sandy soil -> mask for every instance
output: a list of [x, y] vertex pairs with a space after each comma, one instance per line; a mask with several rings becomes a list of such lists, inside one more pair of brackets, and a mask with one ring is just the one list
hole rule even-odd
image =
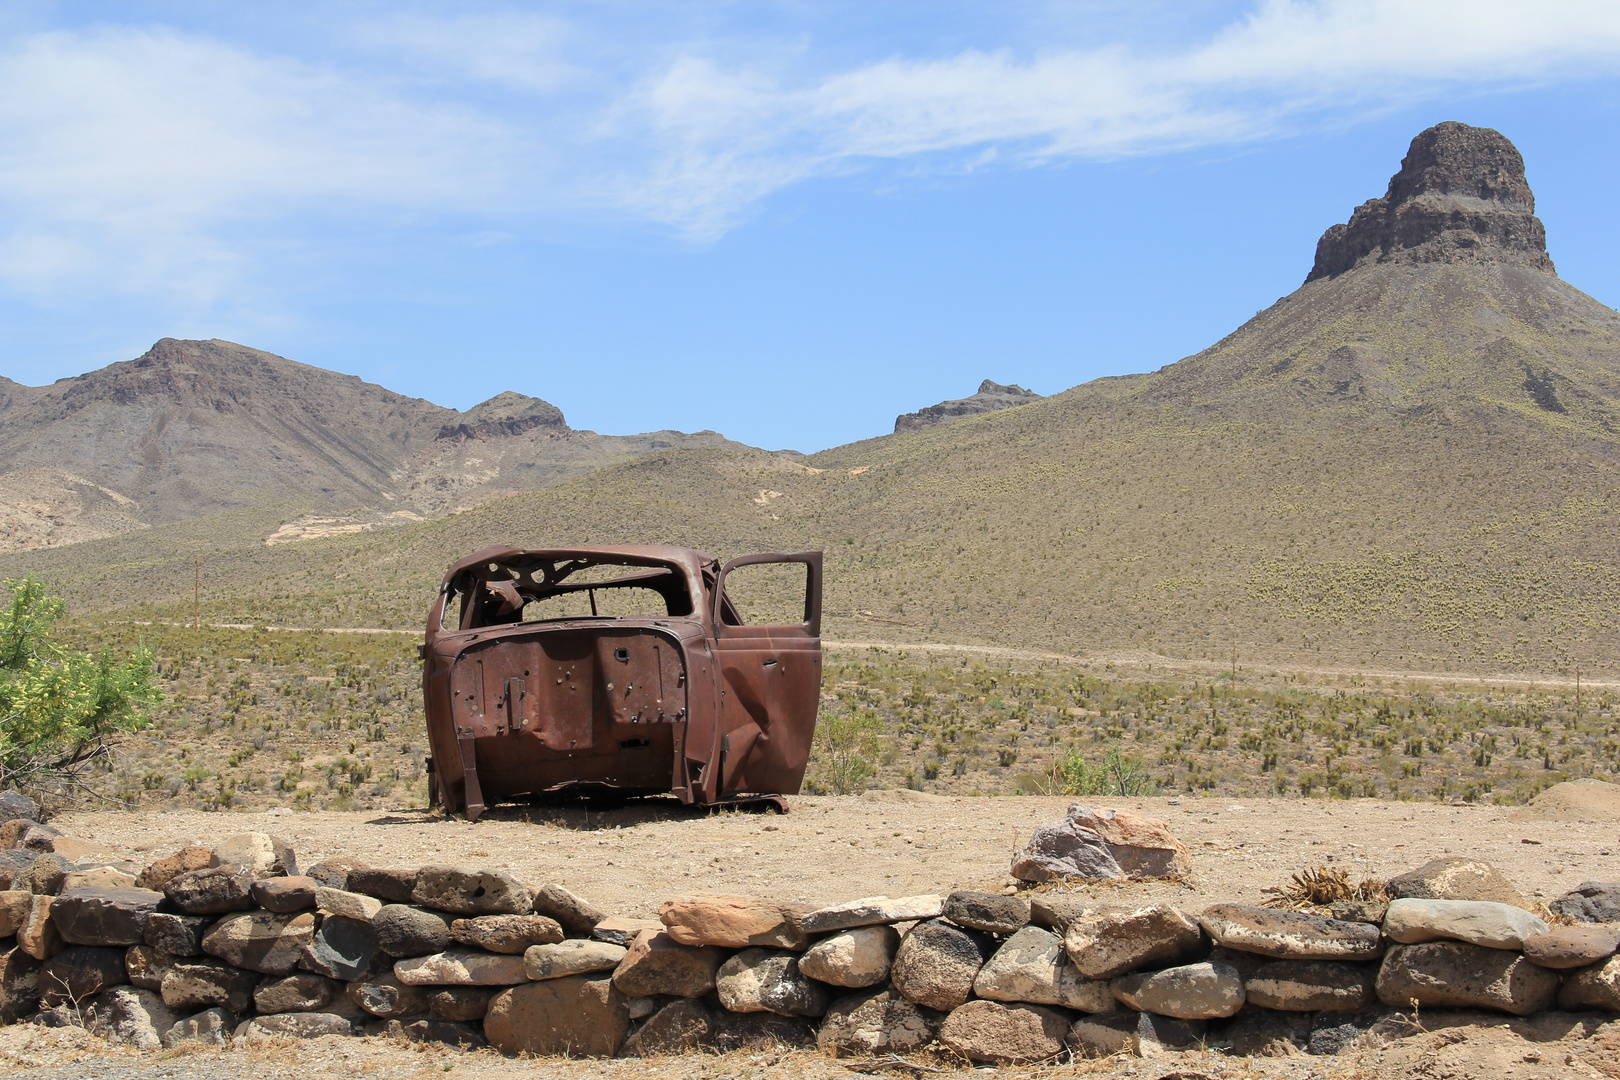
[[[660, 900], [686, 890], [739, 892], [821, 904], [881, 893], [894, 895], [1003, 884], [1012, 852], [1038, 823], [1058, 818], [1070, 799], [942, 797], [880, 791], [847, 798], [793, 798], [789, 815], [729, 812], [704, 816], [659, 801], [605, 811], [570, 808], [500, 810], [474, 824], [435, 818], [419, 811], [336, 813], [89, 813], [61, 815], [53, 823], [119, 860], [141, 865], [180, 846], [247, 830], [266, 830], [291, 839], [304, 865], [339, 855], [400, 867], [436, 861], [503, 865], [527, 882], [560, 881], [620, 916], [653, 916]], [[1386, 878], [1437, 856], [1468, 855], [1493, 861], [1528, 897], [1551, 899], [1584, 880], [1620, 880], [1620, 820], [1553, 820], [1526, 809], [1347, 801], [1151, 799], [1108, 802], [1165, 819], [1193, 852], [1195, 880], [1187, 885], [1141, 883], [1090, 887], [1112, 899], [1165, 899], [1196, 909], [1221, 900], [1261, 902], [1263, 889], [1310, 865], [1346, 866], [1354, 874]], [[963, 1065], [932, 1054], [911, 1059], [915, 1072], [895, 1062], [838, 1062], [813, 1052], [698, 1054], [648, 1061], [508, 1060], [488, 1051], [475, 1054], [331, 1037], [304, 1044], [222, 1051], [136, 1055], [81, 1033], [21, 1026], [0, 1029], [0, 1074], [33, 1080], [224, 1080], [358, 1076], [584, 1080], [830, 1080], [876, 1073], [905, 1077], [969, 1072]], [[1105, 1077], [1135, 1080], [1320, 1080], [1620, 1078], [1620, 1019], [1550, 1015], [1531, 1020], [1439, 1014], [1423, 1016], [1424, 1033], [1336, 1058], [1232, 1059], [1209, 1053], [978, 1071], [1012, 1078]]]
[[[1071, 798], [946, 798], [901, 792], [871, 792], [861, 797], [794, 797], [790, 813], [693, 813], [668, 802], [650, 801], [617, 809], [511, 808], [494, 811], [476, 823], [437, 818], [419, 811], [218, 813], [198, 812], [63, 814], [52, 823], [71, 835], [95, 844], [112, 859], [143, 864], [190, 842], [208, 843], [235, 832], [261, 829], [288, 838], [305, 867], [327, 857], [347, 856], [385, 867], [430, 863], [494, 863], [529, 883], [560, 882], [619, 916], [653, 916], [661, 900], [688, 890], [737, 892], [820, 905], [876, 894], [900, 895], [1004, 884], [1012, 855], [1038, 823], [1059, 819]], [[1193, 853], [1195, 880], [1190, 887], [1156, 882], [1092, 887], [1119, 899], [1165, 898], [1194, 908], [1219, 901], [1262, 902], [1262, 890], [1311, 865], [1343, 866], [1355, 876], [1387, 878], [1437, 856], [1466, 855], [1494, 862], [1529, 898], [1551, 899], [1587, 880], [1620, 880], [1620, 821], [1551, 821], [1528, 809], [1377, 802], [1147, 798], [1107, 802], [1164, 819]]]

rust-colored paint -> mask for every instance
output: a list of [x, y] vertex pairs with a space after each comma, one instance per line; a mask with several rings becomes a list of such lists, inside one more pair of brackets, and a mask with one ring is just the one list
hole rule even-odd
[[[697, 550], [669, 545], [522, 550], [504, 546], [485, 549], [449, 567], [430, 612], [423, 647], [423, 687], [430, 749], [430, 800], [474, 820], [491, 804], [569, 792], [673, 793], [686, 804], [707, 805], [800, 791], [813, 736], [821, 682], [821, 552], [752, 555], [725, 564]], [[725, 580], [734, 568], [760, 563], [803, 563], [806, 579], [802, 623], [745, 626], [726, 592]], [[633, 615], [598, 614], [598, 603], [631, 596], [652, 600], [661, 611]], [[589, 612], [548, 613], [546, 607], [589, 600]]]

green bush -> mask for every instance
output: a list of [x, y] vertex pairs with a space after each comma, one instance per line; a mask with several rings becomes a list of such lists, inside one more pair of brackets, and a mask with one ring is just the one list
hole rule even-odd
[[62, 601], [47, 595], [43, 583], [31, 577], [3, 582], [11, 601], [0, 613], [0, 788], [19, 788], [40, 795], [71, 796], [93, 792], [87, 777], [109, 768], [112, 747], [121, 735], [147, 727], [152, 710], [161, 702], [150, 653], [140, 645], [127, 657], [119, 660], [107, 648], [94, 655], [70, 652], [52, 639], [51, 628], [62, 612]]
[[1077, 750], [1071, 750], [1058, 761], [1055, 772], [1057, 793], [1065, 795], [1094, 796], [1114, 795], [1123, 796], [1141, 796], [1153, 794], [1157, 787], [1140, 759], [1124, 754], [1118, 742], [1112, 743], [1102, 761], [1093, 765]]

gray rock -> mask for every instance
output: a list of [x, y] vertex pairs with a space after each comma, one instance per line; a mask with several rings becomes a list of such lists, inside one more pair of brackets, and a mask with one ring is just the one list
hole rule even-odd
[[1390, 903], [1383, 925], [1384, 936], [1398, 943], [1411, 944], [1444, 939], [1457, 940], [1496, 949], [1521, 949], [1524, 939], [1548, 933], [1549, 924], [1522, 908], [1494, 902], [1433, 899], [1397, 899]]
[[177, 1012], [221, 1006], [236, 1014], [246, 1013], [252, 1005], [252, 993], [260, 979], [259, 974], [234, 967], [217, 960], [206, 959], [174, 963], [163, 976], [161, 994], [165, 1004]]
[[959, 928], [939, 919], [930, 919], [916, 924], [903, 938], [891, 969], [891, 984], [908, 1000], [938, 1011], [948, 1011], [962, 1005], [968, 998], [991, 943], [986, 936]]
[[310, 913], [278, 914], [262, 911], [244, 911], [223, 916], [203, 935], [202, 952], [221, 959], [234, 966], [272, 975], [286, 975], [294, 970], [314, 936], [315, 917]]
[[1065, 952], [1063, 941], [1050, 931], [1034, 926], [1027, 926], [1011, 936], [978, 972], [972, 989], [979, 998], [999, 1001], [1062, 1006], [1084, 1012], [1101, 1012], [1113, 1010], [1115, 1006], [1107, 981], [1086, 979], [1079, 974]]
[[621, 1057], [644, 1057], [691, 1052], [712, 1043], [715, 1027], [713, 1014], [700, 1000], [676, 999], [660, 1008], [629, 1036], [620, 1052]]
[[453, 920], [451, 916], [417, 907], [399, 904], [385, 905], [372, 919], [371, 925], [382, 951], [396, 958], [419, 956], [440, 952], [451, 945], [453, 940], [450, 927]]
[[435, 1018], [464, 1022], [481, 1021], [484, 1017], [491, 1001], [501, 989], [495, 987], [453, 986], [449, 987], [423, 987], [428, 993], [428, 1014]]
[[1579, 923], [1620, 923], [1620, 883], [1583, 882], [1571, 891], [1549, 903], [1548, 907], [1554, 914], [1565, 916]]
[[1055, 1009], [1025, 1004], [1005, 1004], [995, 1001], [973, 1000], [950, 1012], [940, 1029], [939, 1041], [948, 1048], [974, 1062], [1002, 1064], [1040, 1062], [1062, 1053], [1070, 1024], [1066, 1015]]
[[680, 945], [664, 931], [644, 931], [635, 938], [612, 976], [615, 987], [628, 998], [660, 995], [691, 998], [700, 997], [714, 989], [716, 973], [725, 956], [724, 951], [713, 947], [693, 947]]
[[339, 917], [326, 917], [300, 957], [297, 965], [307, 971], [344, 981], [352, 981], [368, 977], [386, 968], [388, 958], [381, 952], [379, 936], [371, 923]]
[[1114, 978], [1110, 987], [1114, 997], [1129, 1008], [1184, 1020], [1204, 1020], [1235, 1015], [1246, 1001], [1243, 981], [1235, 966], [1221, 961], [1207, 961], [1149, 973], [1137, 972]]
[[817, 1041], [821, 1048], [842, 1056], [874, 1056], [915, 1050], [935, 1040], [946, 1014], [908, 1001], [892, 989], [879, 990], [840, 998], [831, 1003], [821, 1026]]
[[170, 1026], [161, 1037], [162, 1045], [166, 1048], [174, 1048], [186, 1043], [198, 1043], [206, 1046], [219, 1047], [226, 1046], [238, 1022], [233, 1014], [222, 1008], [214, 1007], [182, 1019]]
[[901, 937], [891, 925], [856, 928], [834, 934], [814, 944], [799, 959], [799, 969], [802, 974], [821, 982], [845, 988], [863, 988], [879, 984], [887, 978]]
[[1587, 1009], [1599, 1009], [1613, 1013], [1620, 1013], [1620, 956], [1571, 973], [1560, 990], [1557, 998], [1559, 1007], [1566, 1010]]
[[1306, 1012], [1326, 1011], [1355, 1012], [1372, 1005], [1376, 999], [1375, 989], [1376, 975], [1374, 970], [1366, 966], [1329, 961], [1279, 960], [1264, 964], [1245, 980], [1247, 999], [1251, 1004], [1274, 1010]]
[[70, 872], [64, 878], [61, 889], [62, 893], [80, 889], [93, 888], [133, 888], [135, 884], [135, 876], [124, 872], [108, 864]]
[[1343, 921], [1314, 915], [1236, 904], [1218, 904], [1207, 909], [1198, 919], [1202, 927], [1217, 944], [1233, 949], [1278, 959], [1301, 960], [1374, 960], [1382, 955], [1383, 948], [1378, 927], [1362, 922]]
[[797, 914], [798, 927], [804, 934], [819, 934], [858, 927], [937, 918], [944, 913], [944, 898], [930, 894], [895, 899], [884, 896], [862, 898], [842, 904]]
[[235, 1040], [248, 1044], [285, 1039], [311, 1039], [329, 1035], [348, 1036], [354, 1034], [355, 1024], [349, 1019], [332, 1013], [302, 1012], [255, 1017], [240, 1024], [235, 1031]]
[[[635, 918], [608, 917], [593, 927], [588, 937], [593, 940], [628, 947], [637, 935], [645, 932], [660, 933], [668, 930], [661, 921]], [[671, 940], [677, 940], [670, 933]]]
[[209, 916], [191, 916], [157, 912], [148, 917], [143, 933], [143, 943], [171, 956], [189, 957], [202, 955], [202, 939], [215, 920]]
[[333, 980], [309, 973], [298, 973], [286, 977], [262, 981], [254, 990], [253, 999], [256, 1011], [261, 1014], [274, 1014], [290, 1012], [321, 1012], [344, 992], [343, 985]]
[[1024, 896], [974, 891], [956, 891], [947, 896], [943, 910], [943, 918], [966, 929], [1005, 935], [1014, 934], [1030, 922], [1030, 900]]
[[364, 867], [358, 867], [349, 871], [346, 886], [347, 890], [372, 896], [391, 904], [407, 904], [411, 902], [418, 873], [413, 869], [395, 869]]
[[819, 1017], [825, 1013], [828, 1003], [827, 988], [801, 974], [795, 954], [759, 948], [749, 948], [740, 951], [723, 963], [717, 971], [715, 986], [721, 1004], [733, 1013], [771, 1012], [782, 1015]]
[[538, 915], [492, 915], [453, 920], [450, 932], [455, 941], [464, 945], [504, 954], [522, 954], [531, 946], [562, 942], [564, 935], [560, 924], [549, 917]]
[[1380, 968], [1376, 985], [1379, 1001], [1394, 1008], [1410, 1008], [1414, 1001], [1419, 1007], [1473, 1007], [1494, 1009], [1522, 1016], [1551, 1007], [1559, 988], [1559, 975], [1531, 963], [1518, 953], [1454, 941], [1434, 941], [1390, 948]]
[[41, 821], [38, 804], [34, 799], [14, 790], [0, 791], [0, 820], [25, 819], [36, 822]]
[[1202, 1049], [1206, 1038], [1206, 1024], [1203, 1020], [1179, 1018], [1155, 1014], [1150, 1012], [1137, 1013], [1137, 1055], [1144, 1058], [1154, 1058], [1166, 1053]]
[[127, 982], [123, 949], [91, 946], [76, 946], [64, 949], [44, 962], [39, 974], [38, 985], [40, 998], [44, 1007], [78, 1003], [104, 990]]
[[141, 1050], [157, 1050], [163, 1047], [162, 1037], [176, 1022], [176, 1016], [163, 1002], [159, 995], [149, 990], [130, 987], [119, 987], [99, 993], [85, 1005], [85, 1029], [111, 1042], [132, 1046]]
[[1062, 822], [1038, 825], [1027, 848], [1014, 858], [1010, 872], [1017, 879], [1036, 882], [1057, 879], [1141, 879], [1190, 874], [1191, 862], [1186, 849], [1162, 821], [1123, 810], [1093, 807], [1077, 803], [1070, 805]]
[[30, 871], [33, 863], [40, 857], [39, 853], [17, 849], [12, 850], [0, 850], [0, 890], [12, 890], [27, 891]]
[[594, 927], [607, 917], [607, 913], [571, 891], [559, 885], [552, 884], [539, 887], [532, 895], [532, 909], [534, 913], [552, 918], [562, 926], [567, 933], [582, 936], [589, 935]]
[[506, 1054], [610, 1056], [616, 1053], [628, 1033], [629, 1022], [626, 999], [606, 976], [588, 975], [527, 983], [502, 991], [491, 1000], [484, 1021], [484, 1034], [492, 1046]]
[[523, 957], [488, 953], [458, 946], [434, 955], [398, 960], [394, 966], [394, 974], [403, 984], [415, 986], [507, 986], [529, 981]]
[[56, 854], [44, 853], [36, 855], [29, 866], [25, 879], [25, 887], [35, 895], [54, 896], [60, 891], [67, 875], [75, 869], [72, 863], [62, 856]]
[[91, 887], [64, 890], [52, 904], [51, 916], [62, 939], [71, 944], [94, 946], [128, 946], [143, 942], [145, 925], [165, 897], [161, 893], [130, 887]]
[[529, 979], [537, 981], [615, 969], [628, 952], [625, 947], [602, 942], [582, 939], [569, 939], [561, 942], [532, 946], [524, 952], [524, 964]]
[[529, 914], [532, 906], [530, 893], [509, 874], [499, 869], [429, 865], [418, 869], [412, 893], [412, 900], [420, 906], [460, 915], [513, 914]]
[[422, 1015], [428, 1011], [429, 988], [404, 985], [391, 972], [374, 978], [348, 983], [345, 992], [348, 999], [359, 1010], [384, 1019]]
[[1523, 908], [1527, 903], [1513, 885], [1491, 863], [1460, 857], [1434, 859], [1414, 870], [1390, 879], [1386, 885], [1391, 899], [1443, 899], [1489, 901]]
[[1109, 978], [1139, 969], [1175, 963], [1198, 955], [1204, 948], [1203, 929], [1190, 916], [1168, 905], [1157, 904], [1135, 910], [1105, 912], [1073, 919], [1065, 935], [1065, 947], [1079, 974], [1086, 978], [1099, 979]]
[[168, 899], [185, 914], [222, 914], [253, 909], [255, 905], [251, 892], [254, 879], [252, 874], [231, 866], [221, 866], [179, 874], [167, 883], [163, 890]]

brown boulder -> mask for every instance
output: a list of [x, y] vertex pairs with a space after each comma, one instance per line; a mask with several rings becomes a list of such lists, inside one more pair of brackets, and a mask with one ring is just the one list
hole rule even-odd
[[607, 913], [561, 885], [549, 884], [532, 891], [532, 912], [554, 918], [570, 935], [581, 936], [589, 935], [595, 926], [607, 918]]
[[607, 977], [586, 975], [522, 984], [495, 995], [484, 1017], [484, 1034], [492, 1046], [507, 1054], [590, 1056], [604, 1057], [616, 1054], [628, 1031], [629, 1021], [626, 998]]
[[315, 917], [309, 912], [287, 915], [261, 911], [244, 911], [222, 917], [205, 935], [202, 942], [203, 951], [234, 966], [272, 975], [286, 975], [293, 971], [314, 937]]
[[1525, 957], [1540, 966], [1555, 969], [1573, 969], [1600, 963], [1620, 950], [1620, 928], [1609, 926], [1584, 925], [1580, 926], [1555, 926], [1547, 933], [1525, 938], [1522, 948]]
[[714, 989], [717, 970], [725, 958], [725, 951], [712, 947], [682, 946], [665, 931], [643, 931], [633, 939], [625, 956], [611, 976], [613, 983], [628, 998], [661, 995], [691, 998], [701, 997]]
[[209, 868], [212, 852], [207, 847], [189, 846], [172, 855], [161, 858], [148, 866], [136, 877], [136, 887], [161, 891], [175, 878], [182, 874]]
[[291, 913], [310, 909], [316, 906], [317, 891], [322, 887], [312, 878], [307, 876], [283, 876], [255, 880], [249, 890], [253, 901], [265, 910], [281, 914]]
[[1144, 967], [1160, 966], [1191, 958], [1203, 948], [1203, 931], [1198, 922], [1179, 910], [1162, 903], [1139, 909], [1107, 912], [1077, 918], [1070, 922], [1064, 940], [1065, 948], [1078, 973], [1088, 979], [1107, 979]]
[[801, 912], [797, 907], [735, 895], [717, 894], [691, 894], [666, 900], [659, 908], [659, 918], [673, 939], [684, 945], [709, 945], [737, 949], [755, 947], [802, 949], [808, 944], [808, 938], [795, 924], [794, 917]]
[[123, 949], [87, 946], [78, 946], [65, 949], [44, 962], [39, 974], [39, 992], [42, 1005], [46, 1008], [83, 1001], [111, 986], [124, 984], [128, 981]]
[[917, 924], [904, 935], [891, 967], [890, 978], [893, 987], [908, 1000], [938, 1011], [949, 1011], [963, 1004], [971, 995], [974, 981], [992, 946], [989, 936], [961, 929], [940, 919], [930, 919]]
[[1604, 962], [1570, 973], [1557, 996], [1560, 1009], [1599, 1009], [1613, 1013], [1620, 1013], [1620, 958], [1612, 958]]
[[1035, 1005], [1002, 1003], [975, 999], [952, 1011], [939, 1030], [939, 1042], [973, 1062], [1000, 1064], [1036, 1062], [1053, 1058], [1064, 1050], [1070, 1021], [1060, 1010]]
[[1201, 926], [1217, 944], [1233, 949], [1279, 959], [1304, 960], [1374, 960], [1382, 955], [1383, 946], [1378, 927], [1363, 922], [1349, 922], [1313, 915], [1238, 904], [1217, 904], [1205, 910], [1199, 919]]
[[1453, 941], [1436, 941], [1390, 948], [1380, 968], [1375, 989], [1381, 1002], [1395, 1008], [1409, 1008], [1414, 1002], [1422, 1008], [1488, 1008], [1523, 1016], [1550, 1008], [1558, 993], [1560, 979], [1556, 973], [1537, 966], [1517, 952]]
[[51, 908], [52, 918], [63, 940], [72, 944], [94, 946], [128, 946], [143, 942], [146, 923], [164, 899], [163, 893], [130, 887], [68, 889], [54, 900]]
[[665, 1005], [648, 1018], [626, 1041], [619, 1055], [641, 1057], [685, 1053], [711, 1044], [715, 1028], [713, 1014], [700, 1000], [678, 999]]
[[561, 926], [554, 920], [546, 916], [534, 915], [488, 915], [471, 918], [456, 919], [451, 923], [450, 930], [453, 939], [462, 944], [504, 954], [520, 954], [532, 946], [562, 942], [564, 935]]

